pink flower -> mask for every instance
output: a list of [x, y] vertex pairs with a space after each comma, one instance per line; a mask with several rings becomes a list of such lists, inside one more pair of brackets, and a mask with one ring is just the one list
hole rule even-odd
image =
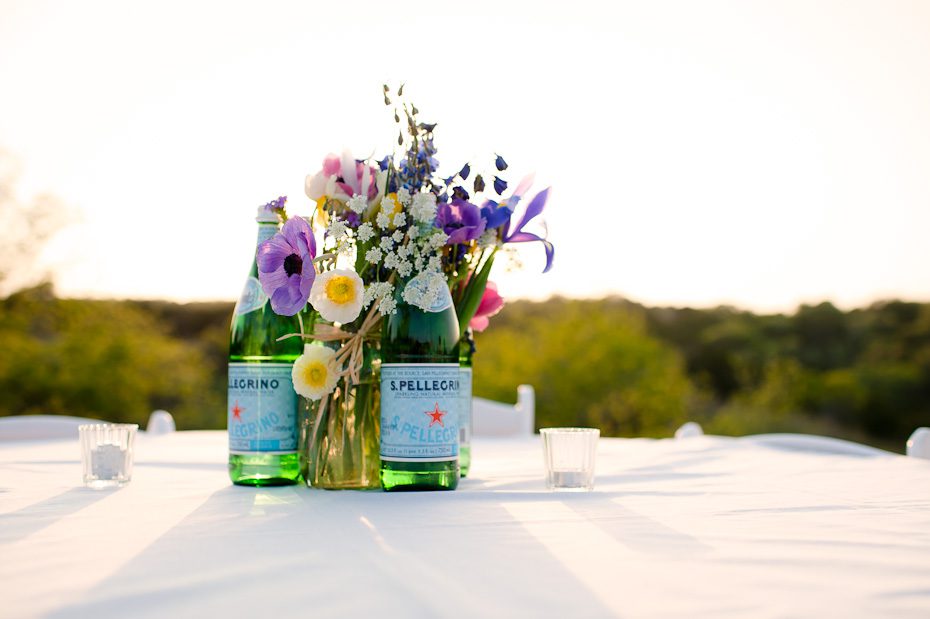
[[496, 284], [488, 280], [484, 293], [474, 317], [470, 320], [469, 325], [475, 332], [480, 332], [486, 329], [489, 324], [489, 318], [497, 314], [504, 307], [504, 299], [498, 294]]
[[331, 153], [324, 160], [322, 170], [313, 175], [307, 175], [305, 182], [305, 192], [310, 199], [317, 201], [324, 197], [344, 202], [356, 195], [363, 195], [370, 201], [375, 199], [378, 193], [377, 180], [377, 169], [356, 161], [349, 151], [344, 151], [341, 157]]

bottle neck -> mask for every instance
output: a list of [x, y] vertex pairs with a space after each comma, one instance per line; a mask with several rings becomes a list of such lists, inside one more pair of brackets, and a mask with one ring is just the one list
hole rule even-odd
[[473, 331], [469, 326], [465, 332], [459, 343], [460, 364], [467, 367], [472, 367], [472, 359], [476, 349], [474, 341]]

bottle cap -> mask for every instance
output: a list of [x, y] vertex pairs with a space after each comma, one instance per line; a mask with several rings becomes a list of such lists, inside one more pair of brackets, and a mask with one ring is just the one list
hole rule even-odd
[[256, 221], [260, 223], [280, 223], [281, 219], [279, 215], [268, 207], [268, 205], [264, 205], [257, 208]]
[[260, 223], [280, 223], [282, 219], [279, 213], [284, 208], [287, 198], [286, 196], [281, 196], [257, 208], [256, 221]]

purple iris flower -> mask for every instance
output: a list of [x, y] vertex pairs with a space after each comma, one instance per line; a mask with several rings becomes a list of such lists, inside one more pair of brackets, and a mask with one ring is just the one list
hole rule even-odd
[[312, 230], [304, 218], [296, 217], [288, 220], [279, 232], [259, 246], [256, 257], [260, 282], [265, 293], [270, 298], [272, 309], [279, 315], [295, 315], [306, 305], [316, 273], [313, 263], [316, 253], [316, 246]]
[[520, 183], [514, 191], [512, 195], [499, 203], [492, 200], [486, 200], [481, 209], [482, 218], [486, 221], [486, 229], [491, 230], [496, 229], [509, 222], [516, 207], [523, 195], [531, 186], [535, 176], [531, 174], [523, 178]]
[[442, 203], [438, 205], [435, 225], [443, 230], [449, 237], [446, 245], [454, 245], [478, 239], [485, 230], [486, 224], [477, 206], [459, 198], [453, 198], [452, 203]]
[[[502, 225], [502, 239], [503, 243], [539, 242], [543, 244], [546, 254], [546, 264], [544, 273], [550, 270], [554, 259], [554, 247], [552, 243], [540, 236], [523, 230], [528, 223], [542, 213], [548, 199], [549, 187], [538, 193], [532, 200], [515, 226], [511, 230], [512, 218], [515, 208], [532, 184], [534, 176], [530, 175], [524, 178], [514, 191], [513, 195], [506, 199], [506, 206], [501, 206], [492, 201], [486, 201], [481, 211], [489, 229], [496, 227], [491, 224]], [[501, 223], [496, 223], [501, 219], [505, 220]]]
[[523, 228], [533, 219], [542, 213], [548, 198], [550, 188], [546, 188], [535, 196], [530, 202], [522, 216], [511, 232], [510, 228], [511, 224], [510, 219], [505, 223], [503, 229], [503, 243], [533, 242], [537, 241], [543, 244], [546, 254], [546, 265], [543, 272], [548, 272], [551, 268], [554, 257], [554, 247], [552, 243], [536, 234], [524, 231]]
[[488, 200], [480, 210], [482, 218], [486, 221], [486, 230], [493, 230], [500, 227], [509, 220], [514, 211], [506, 205], [501, 205], [496, 202]]

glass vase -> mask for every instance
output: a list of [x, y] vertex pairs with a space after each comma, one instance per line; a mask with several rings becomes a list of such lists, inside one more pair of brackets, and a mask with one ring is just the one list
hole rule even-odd
[[299, 430], [299, 448], [301, 472], [306, 483], [313, 487], [327, 489], [380, 489], [379, 469], [380, 465], [380, 359], [376, 345], [365, 344], [364, 361], [357, 385], [347, 377], [341, 379], [332, 393], [318, 401], [302, 400]]

